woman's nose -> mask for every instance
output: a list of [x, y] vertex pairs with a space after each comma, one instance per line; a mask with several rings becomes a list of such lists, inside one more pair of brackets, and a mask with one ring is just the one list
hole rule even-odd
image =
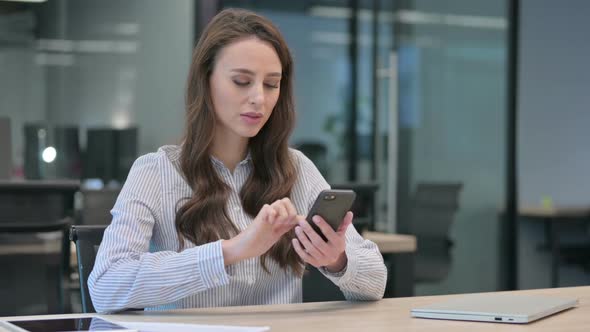
[[264, 101], [264, 89], [263, 84], [257, 84], [253, 85], [250, 97], [250, 103], [259, 106], [257, 105], [262, 105]]

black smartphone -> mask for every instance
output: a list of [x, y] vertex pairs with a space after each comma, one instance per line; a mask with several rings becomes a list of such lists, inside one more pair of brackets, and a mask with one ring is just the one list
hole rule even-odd
[[345, 215], [351, 209], [357, 194], [352, 190], [333, 190], [331, 189], [320, 192], [307, 216], [306, 220], [319, 235], [326, 241], [328, 241], [317, 225], [312, 221], [312, 217], [316, 215], [320, 216], [336, 231], [340, 225]]

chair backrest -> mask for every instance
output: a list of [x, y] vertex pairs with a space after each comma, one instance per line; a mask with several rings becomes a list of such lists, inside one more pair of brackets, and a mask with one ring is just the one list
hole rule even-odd
[[452, 242], [449, 237], [450, 227], [459, 208], [459, 194], [462, 188], [462, 183], [444, 183], [419, 183], [412, 203], [411, 220], [412, 233], [417, 236], [417, 251], [414, 264], [414, 279], [420, 282], [424, 281], [431, 282], [441, 280], [447, 276], [451, 266], [451, 252]]
[[76, 248], [79, 273], [81, 299], [82, 303], [82, 309], [84, 313], [91, 313], [96, 311], [91, 301], [87, 284], [88, 278], [93, 268], [99, 245], [100, 245], [105, 230], [107, 226], [105, 225], [88, 225], [86, 226], [76, 225], [71, 227], [70, 238], [75, 244]]
[[459, 194], [462, 188], [462, 183], [418, 183], [412, 204], [411, 227], [413, 234], [420, 237], [439, 238], [448, 238], [451, 225], [455, 215], [459, 207]]
[[328, 152], [327, 148], [324, 143], [319, 142], [311, 141], [309, 142], [301, 142], [295, 145], [295, 148], [301, 152], [313, 162], [320, 172], [324, 177], [328, 177], [329, 168], [328, 165]]

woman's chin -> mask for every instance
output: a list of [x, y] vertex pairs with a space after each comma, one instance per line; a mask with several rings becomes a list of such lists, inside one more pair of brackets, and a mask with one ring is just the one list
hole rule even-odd
[[252, 138], [256, 136], [260, 131], [260, 128], [249, 128], [245, 130], [241, 130], [240, 135], [245, 138]]

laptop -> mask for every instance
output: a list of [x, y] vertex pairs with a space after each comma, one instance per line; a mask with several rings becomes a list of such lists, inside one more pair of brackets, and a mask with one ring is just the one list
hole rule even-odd
[[412, 309], [410, 314], [414, 317], [422, 318], [456, 320], [491, 322], [504, 323], [528, 323], [553, 314], [576, 306], [578, 303], [578, 299], [531, 295], [511, 294], [497, 294], [489, 293], [487, 294], [479, 294], [467, 295], [446, 301]]

